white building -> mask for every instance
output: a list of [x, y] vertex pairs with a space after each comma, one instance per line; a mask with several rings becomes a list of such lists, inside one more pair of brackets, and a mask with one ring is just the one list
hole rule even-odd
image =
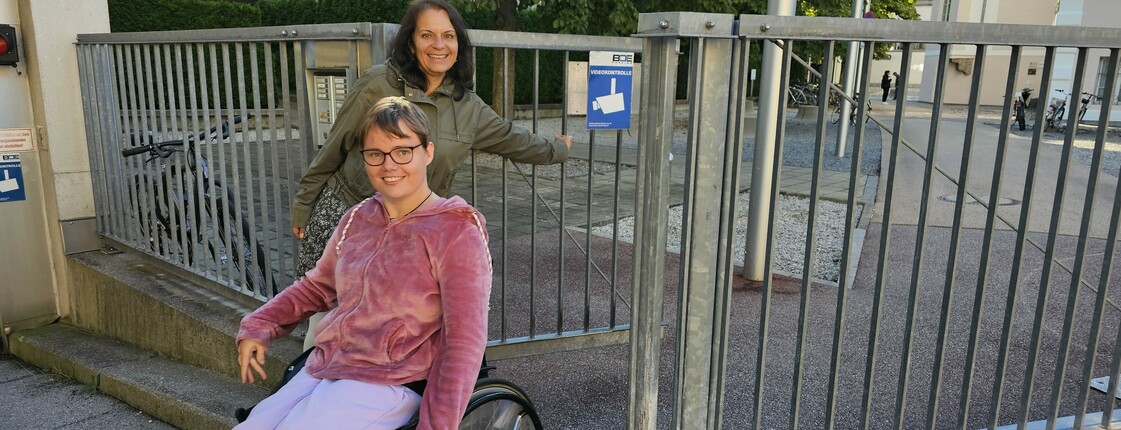
[[[1116, 0], [988, 0], [933, 0], [933, 2], [919, 2], [917, 6], [929, 7], [929, 19], [958, 22], [1046, 25], [1063, 25], [1087, 27], [1121, 27], [1116, 17], [1121, 11], [1121, 3]], [[988, 49], [982, 82], [981, 103], [987, 105], [998, 105], [1006, 101], [1004, 84], [1007, 77], [1011, 48], [1006, 46], [993, 46]], [[950, 67], [947, 75], [945, 103], [966, 103], [972, 79], [971, 73], [974, 50], [973, 46], [950, 46]], [[1017, 76], [1017, 88], [1040, 88], [1043, 69], [1044, 47], [1025, 47]], [[1102, 95], [1105, 86], [1107, 49], [1089, 50], [1084, 77], [1083, 91]], [[1077, 52], [1074, 48], [1057, 50], [1051, 88], [1071, 92]], [[939, 50], [936, 46], [926, 46], [924, 52], [915, 56], [923, 59], [924, 64], [920, 68], [921, 77], [917, 98], [922, 101], [932, 101]], [[1053, 92], [1049, 95], [1034, 94], [1044, 100], [1051, 100], [1064, 97], [1063, 93]], [[1097, 103], [1092, 103], [1086, 115], [1088, 121], [1097, 114]], [[1121, 113], [1114, 111], [1111, 121], [1121, 120]], [[1117, 101], [1121, 94], [1112, 94]]]

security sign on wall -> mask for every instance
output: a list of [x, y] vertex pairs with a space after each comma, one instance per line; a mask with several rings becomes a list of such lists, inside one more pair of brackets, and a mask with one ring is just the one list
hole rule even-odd
[[21, 201], [26, 199], [24, 188], [23, 170], [20, 162], [20, 158], [18, 154], [0, 154], [0, 202]]
[[630, 124], [632, 78], [633, 74], [634, 54], [629, 52], [593, 51], [589, 53], [587, 129], [630, 129]]

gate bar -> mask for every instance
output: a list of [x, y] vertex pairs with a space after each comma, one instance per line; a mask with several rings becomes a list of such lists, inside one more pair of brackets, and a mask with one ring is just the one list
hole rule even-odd
[[[831, 357], [830, 369], [831, 375], [827, 388], [826, 419], [829, 430], [835, 426], [836, 415], [837, 387], [840, 382], [840, 369], [842, 349], [842, 340], [846, 321], [848, 292], [852, 287], [848, 281], [848, 274], [854, 233], [856, 220], [855, 211], [847, 209], [843, 242], [838, 283], [838, 290]], [[865, 126], [854, 127], [854, 133], [849, 180], [848, 194], [846, 204], [850, 208], [855, 207], [858, 177], [861, 171]], [[863, 124], [867, 112], [861, 103], [852, 103], [847, 111], [842, 103], [841, 112], [842, 118], [857, 109], [857, 124]], [[867, 70], [870, 66], [873, 51], [871, 42], [863, 42], [862, 70]], [[868, 88], [868, 74], [861, 74], [859, 88]], [[864, 212], [872, 209], [864, 207]]]
[[[811, 287], [813, 283], [814, 264], [816, 251], [816, 228], [824, 153], [826, 142], [826, 124], [828, 100], [830, 85], [823, 83], [819, 85], [817, 121], [818, 129], [816, 135], [809, 201], [800, 296], [797, 338], [793, 360], [795, 364], [791, 400], [791, 406], [788, 427], [797, 430], [805, 366], [803, 352], [806, 348], [808, 335], [806, 322], [810, 301]], [[828, 81], [832, 74], [832, 61], [822, 61], [821, 81]], [[834, 58], [834, 49], [835, 45], [833, 41], [824, 41], [823, 58], [830, 59]], [[777, 207], [778, 198], [774, 199]]]
[[[1072, 157], [1074, 134], [1078, 119], [1076, 114], [1080, 108], [1085, 64], [1088, 53], [1086, 48], [1080, 48], [1077, 56], [1072, 93], [1073, 97], [1068, 106], [1070, 113], [1058, 173], [1048, 237], [1036, 306], [1036, 316], [1034, 320], [1030, 346], [1028, 352], [1026, 369], [1020, 403], [1021, 409], [1017, 422], [1021, 427], [1028, 423], [1032, 392], [1034, 387], [1035, 373], [1038, 366], [1037, 359], [1042, 337], [1042, 325], [1045, 314], [1040, 310], [1045, 308], [1048, 296], [1059, 228], [1070, 161]], [[1062, 372], [1062, 369], [1056, 368], [1055, 372]]]
[[[1013, 255], [1005, 312], [1002, 335], [994, 378], [990, 409], [989, 428], [997, 427], [1009, 355], [1009, 351], [1013, 330], [1014, 316], [1019, 293], [1021, 265], [1026, 244], [1032, 201], [1032, 197], [1039, 158], [1043, 128], [1043, 120], [1047, 103], [1037, 103], [1035, 116], [1036, 120], [1033, 130], [1033, 136], [1027, 165], [1019, 219], [1015, 249]], [[1049, 46], [1044, 54], [1040, 94], [1049, 94], [1051, 78], [1054, 70], [1055, 48]]]
[[[979, 345], [980, 323], [984, 311], [985, 295], [991, 252], [993, 235], [997, 214], [1004, 171], [1004, 162], [1007, 154], [1009, 134], [1012, 126], [1011, 113], [1012, 103], [1004, 103], [1001, 119], [1001, 127], [998, 137], [993, 170], [994, 172], [989, 194], [989, 202], [976, 285], [969, 339], [967, 346], [963, 378], [958, 405], [958, 413], [954, 424], [961, 426], [966, 422], [971, 404], [970, 400], [977, 349]], [[1022, 46], [1012, 46], [1005, 89], [1005, 94], [1012, 95], [1016, 93], [1016, 83], [1022, 55]], [[1026, 99], [1020, 102], [1026, 104]]]
[[[774, 247], [765, 246], [763, 285], [760, 294], [760, 301], [758, 339], [754, 393], [753, 428], [762, 428], [763, 402], [763, 393], [766, 363], [767, 335], [771, 320], [770, 315], [770, 304], [773, 293], [773, 273]], [[774, 152], [772, 159], [772, 175], [776, 180], [770, 181], [770, 194], [774, 197], [771, 202], [778, 202], [779, 190], [779, 180], [783, 163], [783, 145], [777, 144], [784, 141], [787, 108], [789, 95], [789, 91], [778, 91], [777, 115], [774, 142], [766, 142], [773, 144]], [[779, 88], [786, 88], [789, 84], [789, 73], [792, 59], [793, 41], [788, 40], [783, 43]], [[775, 243], [778, 204], [771, 204], [768, 209], [766, 231], [768, 243]], [[757, 147], [765, 142], [757, 142]]]
[[[942, 382], [943, 364], [946, 352], [946, 336], [949, 326], [949, 313], [953, 308], [953, 302], [955, 287], [955, 277], [960, 246], [964, 209], [966, 204], [970, 162], [971, 162], [977, 123], [977, 112], [980, 102], [987, 51], [985, 45], [978, 45], [975, 53], [973, 75], [964, 139], [959, 166], [959, 177], [957, 185], [957, 194], [949, 248], [949, 252], [945, 275], [938, 332], [932, 374], [933, 380], [930, 385], [926, 421], [930, 428], [934, 428], [938, 414], [939, 394]], [[927, 157], [934, 158], [933, 152]], [[991, 207], [990, 210], [995, 211], [997, 207]], [[901, 427], [902, 417], [898, 417]], [[908, 56], [904, 55], [904, 62]]]
[[[1067, 367], [1073, 327], [1074, 316], [1080, 291], [1079, 284], [1082, 278], [1091, 217], [1094, 207], [1095, 193], [1099, 180], [1101, 161], [1109, 119], [1109, 108], [1113, 99], [1113, 88], [1116, 78], [1115, 74], [1106, 76], [1106, 96], [1101, 99], [1103, 103], [1100, 113], [1097, 132], [1086, 190], [1086, 197], [1084, 203], [1082, 224], [1080, 229], [1074, 266], [1071, 278], [1071, 287], [1068, 291], [1067, 304], [1059, 349], [1060, 353], [1053, 382], [1049, 417], [1053, 420], [1058, 417], [1058, 411]], [[1105, 295], [1107, 288], [1099, 288], [1095, 303], [1094, 322], [1089, 341], [1091, 346], [1096, 346], [1096, 331], [1101, 322]], [[1078, 396], [1080, 409], [1084, 406], [1090, 379], [1088, 376], [1082, 380], [1082, 389]], [[1118, 61], [1116, 48], [1111, 53], [1108, 71], [1116, 70]], [[1083, 363], [1084, 373], [1089, 374], [1093, 364], [1093, 353], [1087, 363]], [[1081, 119], [1071, 111], [1076, 124], [1070, 130], [1072, 135], [1077, 134], [1077, 121]], [[1082, 414], [1075, 414], [1075, 428], [1080, 427], [1083, 419]], [[1102, 258], [1112, 258], [1112, 254], [1105, 254]], [[1095, 347], [1088, 347], [1088, 351], [1095, 351]]]
[[[1098, 289], [1095, 300], [1094, 317], [1085, 356], [1082, 381], [1090, 381], [1095, 366], [1102, 319], [1111, 277], [1112, 263], [1117, 237], [1119, 216], [1121, 216], [1121, 197], [1115, 194], [1110, 226], [1108, 231], [1105, 251], [1103, 255], [1102, 267]], [[1116, 48], [1111, 51], [1109, 64], [1107, 70], [1107, 81], [1105, 94], [1115, 94], [1118, 83], [1117, 79], [1121, 50]], [[1078, 405], [1075, 413], [1076, 417], [1075, 426], [1081, 427], [1088, 400], [1089, 384], [1084, 384], [1079, 395]], [[1106, 124], [1111, 113], [1114, 97], [1103, 97], [1098, 124]], [[1099, 160], [1108, 127], [1099, 126], [1096, 143], [1094, 159]], [[1115, 396], [1106, 394], [1109, 400], [1103, 411], [1101, 424], [1104, 428], [1110, 422]], [[1114, 368], [1111, 374], [1108, 393], [1116, 393], [1117, 372]]]

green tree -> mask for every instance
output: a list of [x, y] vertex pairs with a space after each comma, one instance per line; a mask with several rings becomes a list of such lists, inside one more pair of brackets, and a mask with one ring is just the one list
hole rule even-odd
[[110, 20], [110, 29], [115, 32], [161, 31], [245, 27], [261, 26], [260, 12], [255, 6], [241, 3], [234, 3], [224, 0], [109, 0], [107, 4]]
[[[514, 95], [514, 85], [500, 85], [505, 80], [512, 83], [516, 80], [515, 63], [515, 53], [514, 49], [494, 48], [492, 52], [492, 68], [491, 72], [492, 92], [492, 107], [500, 114], [508, 117], [513, 115]], [[489, 29], [507, 31], [518, 31], [518, 9], [528, 7], [534, 2], [526, 1], [519, 5], [519, 0], [453, 0], [452, 3], [463, 13], [468, 14], [480, 11], [491, 11], [494, 25]]]

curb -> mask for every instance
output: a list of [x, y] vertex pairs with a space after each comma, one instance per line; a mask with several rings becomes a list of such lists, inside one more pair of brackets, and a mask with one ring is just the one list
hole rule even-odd
[[119, 399], [140, 410], [173, 426], [184, 429], [229, 429], [237, 423], [232, 414], [236, 408], [251, 405], [267, 396], [268, 392], [264, 388], [242, 384], [216, 372], [205, 370], [156, 355], [111, 339], [95, 335], [64, 324], [57, 323], [41, 328], [18, 332], [11, 339], [12, 353], [21, 359], [46, 370], [58, 373], [83, 383], [95, 386], [98, 391]]

